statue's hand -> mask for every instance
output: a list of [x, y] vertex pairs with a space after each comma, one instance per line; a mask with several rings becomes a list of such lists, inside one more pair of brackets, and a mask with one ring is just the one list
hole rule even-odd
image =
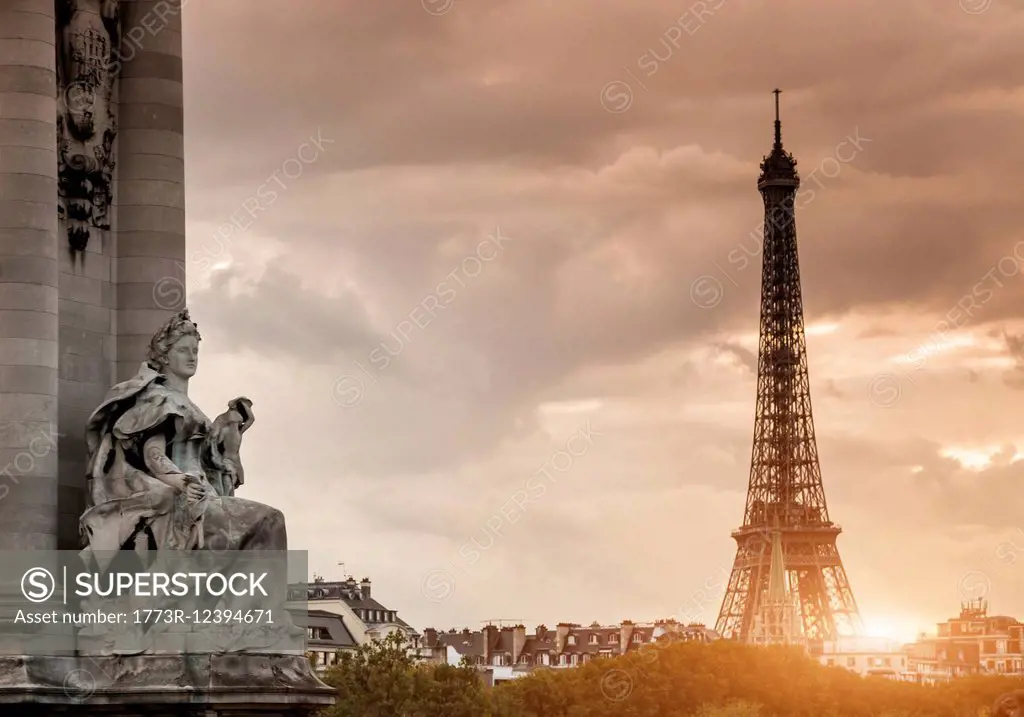
[[187, 483], [186, 490], [187, 501], [189, 505], [194, 505], [201, 501], [206, 495], [206, 491], [201, 485], [193, 483]]
[[183, 476], [184, 490], [189, 505], [194, 505], [207, 496], [207, 490], [206, 486], [198, 476], [191, 474], [187, 474]]
[[241, 419], [241, 423], [239, 427], [239, 432], [244, 433], [251, 426], [254, 421], [254, 415], [252, 409], [252, 401], [246, 397], [240, 396], [228, 402], [229, 410], [238, 413]]
[[164, 481], [178, 492], [183, 494], [186, 490], [187, 486], [184, 474], [167, 474], [162, 477]]
[[233, 488], [239, 488], [240, 482], [234, 463], [229, 460], [225, 460], [225, 464], [224, 475], [227, 483]]

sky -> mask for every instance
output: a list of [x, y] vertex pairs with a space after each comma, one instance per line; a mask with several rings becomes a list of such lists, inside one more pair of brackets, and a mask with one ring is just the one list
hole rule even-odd
[[251, 397], [256, 420], [242, 447], [247, 481], [240, 494], [284, 509], [292, 549], [309, 551], [310, 570], [331, 579], [370, 577], [376, 597], [417, 628], [479, 627], [486, 620], [601, 623], [674, 617], [714, 623], [736, 547], [729, 534], [742, 520], [752, 441], [760, 279], [758, 164], [772, 142], [773, 88], [781, 87], [784, 144], [797, 157], [803, 182], [797, 212], [812, 399], [825, 491], [847, 574], [869, 630], [906, 638], [958, 613], [961, 599], [986, 597], [992, 612], [1024, 618], [1024, 331], [1020, 186], [1024, 178], [1023, 11], [1007, 0], [818, 3], [807, 0], [707, 0], [693, 4], [646, 0], [514, 0], [357, 3], [351, 0], [304, 0], [299, 11], [266, 1], [206, 0], [184, 8], [188, 301], [204, 339], [192, 396], [213, 416], [236, 394]]

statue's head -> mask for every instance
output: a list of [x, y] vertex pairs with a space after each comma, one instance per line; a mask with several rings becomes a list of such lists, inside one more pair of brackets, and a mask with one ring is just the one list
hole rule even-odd
[[192, 377], [196, 372], [198, 360], [198, 344], [201, 338], [195, 323], [191, 319], [187, 308], [169, 319], [153, 337], [150, 343], [148, 359], [147, 363], [152, 370], [162, 373], [170, 374], [187, 379]]

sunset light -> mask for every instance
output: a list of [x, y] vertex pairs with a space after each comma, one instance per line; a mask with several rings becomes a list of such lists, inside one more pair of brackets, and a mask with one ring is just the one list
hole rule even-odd
[[972, 447], [950, 447], [940, 450], [940, 456], [955, 460], [965, 469], [973, 471], [980, 471], [991, 465], [992, 459], [1001, 450], [1001, 446]]
[[824, 335], [835, 333], [841, 325], [837, 323], [821, 323], [823, 324], [808, 325], [805, 330], [805, 334], [809, 336]]
[[0, 0], [0, 556], [0, 716], [211, 715], [486, 717], [1024, 717], [1024, 74], [1024, 0], [902, 0], [898, 2], [595, 0], [300, 0]]
[[904, 616], [876, 616], [865, 614], [863, 618], [864, 626], [864, 637], [884, 638], [906, 644], [914, 642], [921, 633], [934, 632], [935, 626]]

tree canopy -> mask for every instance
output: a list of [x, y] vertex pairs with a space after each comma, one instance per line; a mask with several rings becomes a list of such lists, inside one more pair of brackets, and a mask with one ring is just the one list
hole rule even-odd
[[799, 650], [781, 647], [752, 647], [730, 642], [654, 645], [619, 657], [598, 659], [579, 667], [564, 669], [541, 668], [524, 677], [487, 688], [476, 668], [465, 664], [458, 667], [415, 662], [406, 652], [398, 635], [360, 647], [356, 654], [346, 654], [324, 679], [339, 690], [338, 704], [322, 717], [861, 717], [978, 717], [996, 714], [990, 711], [1000, 696], [1024, 688], [1024, 679], [1001, 676], [964, 677], [938, 686], [926, 686], [874, 677], [865, 678], [838, 667], [825, 667]]

